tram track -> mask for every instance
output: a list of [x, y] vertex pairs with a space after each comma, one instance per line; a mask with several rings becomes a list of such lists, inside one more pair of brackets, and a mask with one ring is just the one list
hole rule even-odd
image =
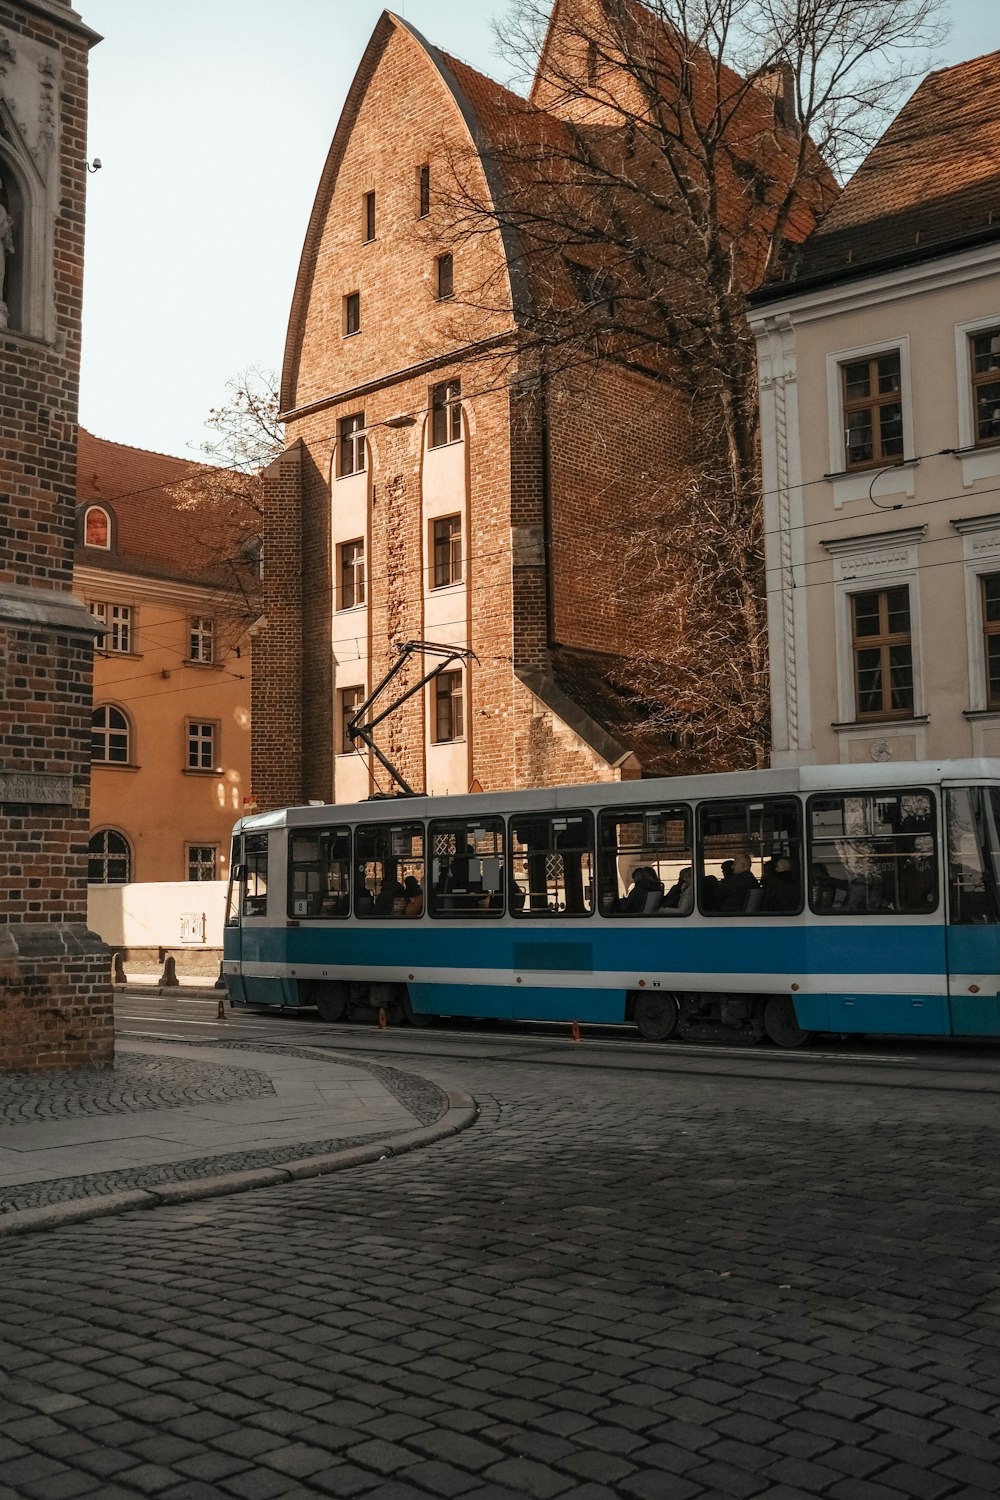
[[595, 1068], [630, 1074], [662, 1072], [704, 1077], [754, 1079], [805, 1085], [871, 1084], [958, 1094], [1000, 1094], [1000, 1048], [946, 1039], [917, 1042], [909, 1038], [887, 1050], [862, 1037], [787, 1052], [770, 1047], [698, 1042], [651, 1043], [640, 1040], [627, 1028], [581, 1026], [579, 1043], [572, 1040], [568, 1025], [557, 1023], [440, 1022], [426, 1028], [395, 1027], [388, 1030], [348, 1023], [326, 1024], [306, 1014], [294, 1017], [257, 1011], [227, 1010], [223, 1020], [192, 1015], [192, 1010], [216, 1008], [217, 999], [186, 1003], [184, 1014], [173, 1008], [178, 1002], [156, 996], [155, 1008], [128, 994], [119, 1001], [118, 1020], [121, 1035], [133, 1040], [179, 1039], [222, 1040], [228, 1035], [235, 1044], [306, 1047], [320, 1051], [359, 1052], [417, 1064], [428, 1060], [508, 1063], [536, 1067], [567, 1066], [585, 1071]]

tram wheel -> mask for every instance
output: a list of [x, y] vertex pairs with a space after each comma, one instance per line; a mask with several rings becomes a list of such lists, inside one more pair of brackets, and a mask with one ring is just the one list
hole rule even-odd
[[332, 1023], [340, 1021], [344, 1016], [347, 1006], [347, 993], [346, 986], [336, 981], [320, 981], [315, 984], [312, 997], [322, 1021]]
[[797, 1021], [793, 1002], [786, 996], [775, 995], [767, 998], [763, 1010], [763, 1025], [767, 1036], [777, 1046], [788, 1049], [805, 1046], [813, 1040], [814, 1033], [800, 1027]]
[[633, 1021], [643, 1038], [652, 1041], [664, 1041], [673, 1036], [677, 1028], [679, 1017], [678, 1005], [674, 996], [670, 994], [644, 992], [635, 996], [633, 1006]]

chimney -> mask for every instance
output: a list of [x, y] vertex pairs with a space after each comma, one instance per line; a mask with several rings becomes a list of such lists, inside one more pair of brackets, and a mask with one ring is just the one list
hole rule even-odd
[[794, 136], [800, 134], [800, 124], [797, 113], [796, 102], [795, 74], [791, 65], [787, 62], [762, 72], [756, 81], [759, 88], [772, 98], [776, 122]]

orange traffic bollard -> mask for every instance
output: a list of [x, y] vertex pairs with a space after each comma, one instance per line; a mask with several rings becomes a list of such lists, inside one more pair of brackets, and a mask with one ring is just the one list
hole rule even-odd
[[575, 1020], [572, 1022], [570, 1040], [574, 1042], [579, 1042], [582, 1040], [579, 1023]]
[[388, 1029], [388, 1022], [386, 1009], [384, 1007], [380, 1007], [378, 1013], [378, 1020], [377, 1025], [380, 1030]]

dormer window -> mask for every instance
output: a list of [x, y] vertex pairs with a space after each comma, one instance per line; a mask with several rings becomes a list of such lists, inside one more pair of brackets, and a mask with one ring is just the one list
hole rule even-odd
[[111, 544], [111, 519], [109, 513], [101, 507], [96, 505], [88, 507], [84, 520], [84, 542], [86, 546], [110, 550]]

